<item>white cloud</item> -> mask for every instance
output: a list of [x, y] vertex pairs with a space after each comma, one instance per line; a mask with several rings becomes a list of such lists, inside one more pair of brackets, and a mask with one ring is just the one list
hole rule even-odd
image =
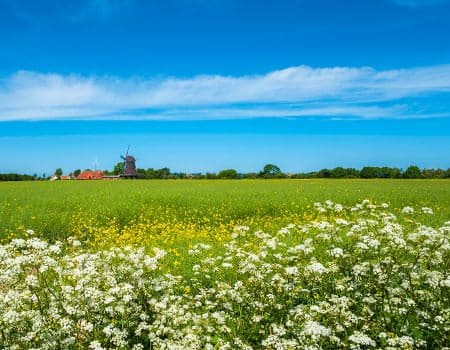
[[347, 67], [317, 68], [302, 66], [292, 67], [267, 73], [263, 75], [233, 76], [208, 75], [198, 76], [187, 79], [170, 78], [164, 79], [123, 79], [111, 77], [86, 77], [78, 75], [63, 75], [21, 71], [0, 80], [0, 120], [47, 119], [77, 118], [82, 119], [115, 119], [120, 118], [145, 119], [205, 119], [292, 116], [348, 116], [364, 118], [391, 118], [436, 116], [436, 112], [421, 104], [413, 110], [399, 100], [405, 98], [421, 100], [429, 94], [450, 94], [450, 65], [437, 66], [409, 69], [378, 71], [370, 67], [356, 68]]

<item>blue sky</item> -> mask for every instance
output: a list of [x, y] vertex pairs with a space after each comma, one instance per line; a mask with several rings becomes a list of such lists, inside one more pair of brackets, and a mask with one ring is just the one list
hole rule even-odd
[[285, 171], [303, 171], [336, 166], [388, 165], [405, 167], [413, 163], [423, 167], [450, 167], [450, 0], [368, 0], [364, 1], [300, 0], [257, 1], [219, 0], [170, 0], [162, 1], [116, 0], [44, 1], [0, 0], [0, 147], [3, 157], [0, 172], [48, 173], [58, 166], [67, 171], [89, 167], [112, 168], [129, 143], [140, 167], [169, 167], [175, 171], [214, 171], [232, 167], [242, 171], [257, 171], [267, 162], [278, 163]]

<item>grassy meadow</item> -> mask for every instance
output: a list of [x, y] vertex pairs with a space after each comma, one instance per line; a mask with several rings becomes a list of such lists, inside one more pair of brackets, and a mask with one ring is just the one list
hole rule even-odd
[[450, 218], [450, 180], [319, 180], [196, 180], [170, 181], [164, 180], [142, 181], [68, 181], [46, 182], [18, 182], [0, 183], [0, 235], [1, 239], [16, 237], [27, 229], [34, 229], [38, 235], [51, 240], [64, 239], [71, 235], [83, 240], [101, 240], [115, 245], [136, 243], [150, 245], [196, 237], [213, 241], [228, 237], [235, 226], [247, 225], [254, 229], [273, 230], [290, 223], [298, 223], [308, 219], [314, 211], [314, 203], [329, 200], [346, 205], [351, 205], [366, 199], [378, 203], [387, 202], [393, 210], [400, 211], [404, 206], [433, 207], [434, 214], [430, 221], [438, 224]]
[[450, 345], [450, 181], [446, 180], [287, 180], [77, 181], [0, 183], [0, 330], [0, 347], [7, 349], [210, 349], [394, 349], [445, 349]]

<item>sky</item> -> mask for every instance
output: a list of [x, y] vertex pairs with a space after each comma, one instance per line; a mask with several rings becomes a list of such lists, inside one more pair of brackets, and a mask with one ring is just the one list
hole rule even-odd
[[202, 172], [233, 168], [243, 172], [259, 171], [267, 163], [275, 163], [288, 172], [310, 171], [338, 166], [359, 168], [366, 165], [450, 167], [450, 0], [183, 0], [146, 1], [142, 0], [0, 0], [0, 152], [3, 156], [0, 172], [51, 173], [59, 166], [67, 173], [79, 168], [112, 169], [129, 145], [138, 167], [169, 168], [173, 171]]

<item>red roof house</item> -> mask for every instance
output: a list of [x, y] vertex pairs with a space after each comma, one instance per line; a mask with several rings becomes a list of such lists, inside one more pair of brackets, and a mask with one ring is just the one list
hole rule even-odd
[[83, 171], [77, 176], [77, 180], [97, 180], [102, 179], [102, 178], [104, 174], [102, 171], [96, 170], [98, 171]]

